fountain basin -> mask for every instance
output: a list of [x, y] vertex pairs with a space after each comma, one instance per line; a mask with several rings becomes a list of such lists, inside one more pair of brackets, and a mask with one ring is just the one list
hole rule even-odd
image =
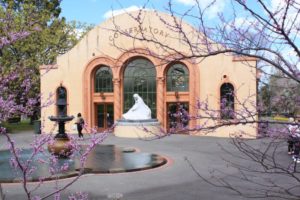
[[58, 138], [60, 137], [56, 138], [55, 139], [53, 143], [48, 145], [48, 151], [53, 154], [62, 157], [69, 157], [71, 155], [72, 149], [71, 145], [69, 145], [70, 139], [68, 137], [62, 138]]
[[50, 116], [48, 117], [50, 121], [55, 121], [60, 122], [61, 121], [65, 122], [70, 121], [74, 119], [74, 116]]
[[[97, 145], [90, 153], [87, 158], [87, 160], [83, 168], [83, 173], [86, 174], [92, 173], [93, 174], [99, 173], [100, 174], [127, 172], [139, 171], [158, 167], [167, 163], [166, 159], [160, 155], [147, 153], [135, 152], [127, 153], [123, 148], [117, 147], [114, 145]], [[42, 177], [46, 180], [53, 180], [77, 176], [80, 169], [80, 158], [77, 154], [70, 157], [72, 158], [59, 158], [57, 164], [56, 168], [59, 169], [67, 163], [70, 167], [68, 169], [62, 172], [57, 172], [54, 176], [49, 173], [50, 167], [47, 161], [51, 154], [46, 151], [42, 153], [38, 153], [35, 158], [32, 164], [36, 169], [27, 180], [33, 182], [39, 181], [39, 178]], [[0, 183], [22, 182], [22, 174], [14, 169], [10, 165], [10, 160], [11, 154], [9, 150], [2, 150], [0, 153]], [[26, 149], [21, 152], [21, 160], [25, 161], [31, 156], [32, 150]], [[82, 151], [88, 146], [86, 145], [81, 145]], [[40, 162], [41, 159], [47, 162]]]

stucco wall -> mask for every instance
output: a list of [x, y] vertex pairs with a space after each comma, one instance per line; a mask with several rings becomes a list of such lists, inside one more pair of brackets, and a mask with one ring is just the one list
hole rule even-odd
[[[129, 37], [113, 32], [116, 26], [122, 30], [126, 30], [130, 34], [138, 33], [137, 25], [135, 21], [125, 13], [108, 20], [91, 30], [75, 47], [65, 54], [57, 58], [57, 68], [51, 70], [41, 77], [41, 91], [44, 98], [50, 93], [55, 93], [56, 89], [61, 85], [67, 89], [68, 93], [68, 115], [75, 115], [79, 112], [84, 113], [84, 107], [89, 99], [84, 94], [88, 87], [84, 85], [85, 71], [96, 58], [103, 57], [111, 59], [114, 64], [112, 68], [114, 76], [122, 77], [120, 69], [125, 59], [126, 50], [141, 49], [146, 49], [158, 55], [164, 55], [169, 56], [170, 52], [156, 45], [134, 40]], [[219, 108], [219, 92], [221, 84], [225, 82], [230, 82], [235, 86], [237, 97], [242, 100], [249, 97], [249, 95], [255, 95], [250, 99], [254, 104], [256, 101], [256, 69], [248, 67], [248, 64], [255, 66], [255, 61], [248, 61], [246, 64], [240, 61], [234, 61], [234, 57], [222, 55], [218, 55], [201, 60], [195, 60], [189, 61], [189, 67], [195, 67], [194, 71], [190, 70], [192, 74], [197, 76], [193, 82], [191, 88], [196, 91], [190, 94], [189, 99], [195, 99], [199, 98], [203, 101], [207, 99], [211, 108]], [[166, 27], [154, 11], [146, 11], [144, 14], [143, 32], [147, 35], [151, 35], [160, 42], [182, 52], [188, 52], [188, 46], [182, 40], [178, 39], [180, 36]], [[42, 118], [46, 133], [53, 129], [53, 123], [46, 118], [50, 115], [56, 115], [56, 109], [54, 104], [42, 109]], [[212, 135], [221, 136], [228, 136], [228, 131], [233, 132], [241, 127], [220, 128]], [[192, 41], [196, 39], [197, 34], [192, 27], [184, 23], [183, 27]], [[163, 76], [163, 67], [167, 65], [166, 63], [163, 64], [157, 67], [158, 76]], [[252, 134], [256, 134], [256, 129], [246, 125], [241, 129], [248, 129]], [[171, 20], [169, 15], [159, 13], [160, 17]], [[66, 127], [70, 133], [71, 122]], [[52, 99], [55, 101], [55, 94]], [[222, 77], [226, 75], [226, 80]], [[195, 101], [190, 101], [190, 103], [195, 103]], [[41, 69], [42, 73], [46, 70]], [[197, 123], [201, 123], [200, 119]], [[164, 107], [164, 113], [166, 112]]]

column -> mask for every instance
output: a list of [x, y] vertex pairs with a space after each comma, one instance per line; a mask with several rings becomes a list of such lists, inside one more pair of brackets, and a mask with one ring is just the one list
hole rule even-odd
[[114, 87], [114, 116], [115, 114], [114, 118], [115, 118], [114, 120], [120, 119], [122, 114], [121, 111], [121, 96], [120, 92], [121, 94], [120, 85], [120, 79], [113, 79]]
[[157, 77], [157, 108], [157, 118], [163, 127], [164, 127], [164, 113], [165, 109], [164, 100], [164, 77]]

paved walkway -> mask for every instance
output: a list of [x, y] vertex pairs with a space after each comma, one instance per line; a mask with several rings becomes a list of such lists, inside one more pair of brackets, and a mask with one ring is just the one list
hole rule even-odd
[[[244, 187], [245, 191], [258, 186], [248, 186], [240, 179], [234, 179], [234, 175], [238, 175], [237, 169], [231, 167], [227, 161], [248, 165], [254, 164], [238, 158], [240, 154], [232, 144], [230, 144], [230, 139], [206, 137], [178, 135], [174, 135], [157, 140], [149, 141], [138, 139], [119, 138], [111, 135], [103, 142], [106, 144], [114, 144], [123, 147], [134, 147], [138, 149], [142, 152], [149, 152], [158, 154], [164, 156], [169, 159], [168, 164], [159, 168], [143, 171], [127, 173], [111, 174], [95, 174], [85, 175], [65, 191], [63, 195], [81, 191], [88, 193], [90, 199], [116, 199], [129, 200], [202, 200], [210, 199], [221, 200], [246, 199], [223, 187], [215, 187], [207, 183], [206, 180], [214, 180], [210, 173], [214, 171], [221, 177], [231, 182], [238, 187]], [[8, 199], [19, 200], [24, 199], [24, 194], [22, 191], [21, 184], [5, 184], [3, 188]], [[26, 147], [33, 137], [39, 136], [29, 132], [15, 134], [12, 136], [20, 146]], [[38, 193], [43, 194], [48, 193], [55, 182], [51, 181], [39, 188]], [[265, 139], [248, 141], [259, 148], [264, 146]], [[285, 145], [282, 145], [282, 159], [288, 163], [291, 158], [286, 154]], [[192, 169], [186, 159], [190, 161], [194, 167], [204, 179], [198, 176]], [[60, 185], [68, 183], [71, 179], [59, 180]], [[3, 136], [0, 136], [0, 148], [4, 148], [3, 140]], [[228, 155], [225, 150], [235, 154], [235, 156]], [[35, 187], [35, 184], [30, 185]], [[61, 199], [68, 199], [64, 197]]]

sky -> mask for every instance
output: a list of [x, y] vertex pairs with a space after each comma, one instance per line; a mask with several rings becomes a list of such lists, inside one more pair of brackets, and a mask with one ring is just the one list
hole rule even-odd
[[[97, 25], [106, 19], [111, 16], [112, 10], [115, 10], [114, 13], [119, 13], [125, 10], [133, 11], [138, 9], [144, 6], [147, 0], [62, 0], [61, 6], [62, 10], [61, 16], [65, 17], [69, 21], [74, 20], [88, 23]], [[146, 7], [149, 9], [154, 9], [166, 12], [166, 8], [168, 7], [168, 0], [149, 0]], [[171, 0], [176, 10], [180, 12], [183, 12], [188, 9], [194, 4], [194, 0]], [[217, 0], [216, 5], [211, 8], [208, 18], [212, 19], [217, 16], [217, 13], [225, 10], [227, 0]], [[200, 0], [202, 7], [206, 6], [212, 0]]]
[[[148, 9], [154, 9], [168, 13], [167, 9], [168, 7], [168, 3], [171, 2], [176, 12], [183, 13], [190, 9], [194, 5], [196, 0], [62, 0], [61, 5], [62, 11], [61, 16], [65, 17], [69, 21], [74, 20], [91, 24], [97, 25], [112, 16], [112, 10], [114, 10], [114, 15], [119, 14], [125, 11], [132, 11], [140, 9], [144, 6]], [[212, 22], [218, 18], [218, 14], [222, 13], [226, 16], [230, 16], [231, 10], [232, 0], [216, 0], [215, 4], [209, 8], [205, 14], [206, 19]], [[235, 5], [235, 9], [241, 22], [246, 16], [243, 8]], [[276, 6], [280, 5], [283, 0], [266, 0], [271, 10], [276, 8]], [[206, 8], [213, 0], [198, 0], [201, 8], [202, 9]], [[259, 7], [257, 2], [253, 0], [247, 0], [247, 4], [258, 11]], [[188, 20], [190, 19], [184, 19], [186, 20], [193, 25], [193, 21]], [[296, 1], [300, 3], [300, 0], [294, 0]], [[199, 12], [194, 14], [199, 15]]]
[[[62, 0], [61, 6], [62, 10], [61, 16], [65, 17], [68, 21], [73, 20], [89, 23], [97, 25], [103, 21], [107, 18], [109, 13], [113, 10], [122, 9], [130, 8], [132, 9], [136, 9], [141, 6], [143, 0], [118, 0], [120, 1], [114, 0]], [[163, 0], [154, 0], [161, 3], [155, 4], [160, 7], [161, 7]]]
[[[62, 0], [61, 5], [62, 11], [61, 16], [65, 17], [69, 21], [74, 20], [87, 23], [89, 24], [98, 25], [109, 17], [112, 17], [112, 9], [114, 14], [114, 15], [123, 13], [125, 11], [133, 11], [141, 8], [146, 5], [146, 9], [155, 9], [164, 12], [171, 13], [167, 11], [169, 1], [171, 1], [173, 6], [178, 13], [183, 13], [195, 5], [195, 0]], [[227, 20], [230, 19], [232, 8], [232, 0], [216, 0], [215, 4], [205, 13], [205, 25], [215, 25], [220, 24], [218, 13], [222, 13]], [[234, 7], [237, 17], [235, 22], [238, 27], [247, 26], [247, 23], [253, 23], [253, 16], [248, 16], [243, 8], [235, 5]], [[268, 5], [268, 9], [275, 11], [281, 6], [284, 1], [282, 0], [264, 0]], [[257, 12], [261, 14], [262, 12], [259, 7], [257, 1], [253, 0], [245, 0], [247, 4]], [[201, 9], [207, 7], [213, 0], [198, 0]], [[190, 18], [183, 19], [196, 28], [199, 27], [200, 20], [194, 21]], [[295, 52], [291, 49], [286, 49], [283, 54], [290, 57], [294, 57]], [[290, 10], [288, 17], [293, 17], [297, 14], [296, 10]], [[300, 0], [295, 0], [296, 2], [300, 4]], [[198, 16], [199, 12], [194, 14]], [[300, 39], [295, 42], [300, 42]], [[300, 24], [300, 17], [299, 22]]]

